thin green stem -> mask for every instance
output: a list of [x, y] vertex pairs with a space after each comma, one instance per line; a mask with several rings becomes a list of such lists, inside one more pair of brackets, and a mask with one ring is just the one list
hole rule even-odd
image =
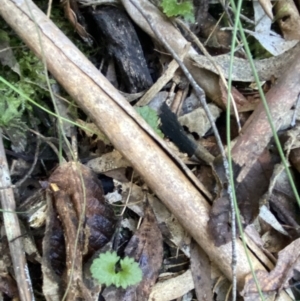
[[[260, 296], [262, 300], [265, 300], [259, 283], [257, 278], [251, 261], [244, 234], [238, 206], [236, 197], [233, 171], [231, 149], [230, 119], [231, 103], [231, 97], [230, 97], [232, 85], [232, 75], [233, 67], [234, 53], [236, 42], [236, 38], [238, 27], [241, 28], [240, 17], [239, 19], [242, 4], [242, 0], [238, 1], [237, 9], [235, 6], [235, 2], [231, 0], [231, 3], [234, 8], [235, 15], [235, 19], [233, 35], [231, 47], [230, 60], [229, 72], [228, 87], [227, 104], [226, 119], [226, 128], [227, 148], [228, 154], [227, 152], [229, 167], [230, 181], [230, 185], [232, 188], [232, 196], [234, 205], [234, 209], [238, 226], [242, 240], [243, 245], [249, 266], [258, 291]], [[244, 44], [248, 45], [245, 40], [243, 40]]]
[[[238, 27], [239, 25], [239, 29], [249, 62], [255, 79], [255, 81], [257, 84], [258, 90], [269, 122], [279, 154], [286, 171], [291, 187], [296, 199], [299, 206], [300, 208], [300, 198], [291, 173], [289, 167], [289, 165], [284, 154], [284, 152], [280, 143], [275, 126], [274, 125], [268, 104], [261, 86], [258, 74], [254, 64], [254, 61], [251, 54], [241, 22], [238, 20], [239, 22]], [[236, 13], [236, 9], [235, 4], [233, 0], [231, 0], [231, 4], [233, 8], [233, 9]], [[296, 103], [296, 98], [295, 101]]]

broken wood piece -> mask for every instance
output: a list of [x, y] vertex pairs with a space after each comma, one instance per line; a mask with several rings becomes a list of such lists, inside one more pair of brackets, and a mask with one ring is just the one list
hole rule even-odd
[[110, 56], [114, 59], [117, 68], [119, 72], [118, 76], [128, 93], [135, 93], [143, 91], [152, 86], [153, 82], [144, 57], [142, 48], [136, 32], [127, 14], [119, 8], [114, 6], [100, 6], [95, 10], [90, 9], [86, 15], [91, 33], [97, 41], [99, 45], [104, 44], [109, 56]]

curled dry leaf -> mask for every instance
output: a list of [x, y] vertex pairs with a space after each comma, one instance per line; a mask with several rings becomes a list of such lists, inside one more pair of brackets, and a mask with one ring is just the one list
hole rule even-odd
[[64, 0], [62, 1], [61, 1], [64, 8], [65, 14], [68, 19], [75, 29], [76, 31], [83, 40], [90, 45], [92, 45], [93, 41], [91, 37], [86, 31], [85, 27], [78, 22], [78, 19], [83, 22], [83, 18], [78, 8], [77, 2], [74, 0]]
[[62, 165], [56, 169], [50, 177], [49, 182], [57, 185], [58, 188], [66, 193], [71, 199], [72, 205], [75, 210], [78, 220], [83, 211], [85, 214], [86, 233], [89, 233], [89, 251], [99, 249], [109, 241], [115, 229], [115, 222], [114, 213], [110, 206], [105, 203], [102, 186], [96, 175], [88, 167], [74, 162], [70, 162]]
[[[94, 291], [99, 290], [87, 286], [84, 281], [82, 266], [83, 266], [84, 260], [106, 244], [113, 235], [115, 227], [115, 220], [113, 211], [105, 201], [101, 184], [96, 175], [87, 167], [75, 162], [70, 162], [60, 166], [54, 171], [49, 180], [51, 189], [53, 190], [50, 197], [53, 203], [53, 210], [49, 209], [49, 216], [47, 222], [45, 240], [43, 244], [44, 253], [43, 264], [44, 277], [50, 282], [55, 284], [55, 275], [51, 271], [58, 275], [63, 277], [62, 286], [61, 290], [65, 290], [69, 282], [71, 284], [66, 299], [71, 301], [83, 298], [86, 300], [92, 300]], [[55, 292], [59, 299], [60, 290], [58, 287]], [[43, 288], [44, 292], [47, 288]], [[66, 247], [64, 250], [64, 243]]]

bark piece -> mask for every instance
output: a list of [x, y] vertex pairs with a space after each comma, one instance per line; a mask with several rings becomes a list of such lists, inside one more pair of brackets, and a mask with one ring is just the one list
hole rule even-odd
[[120, 72], [119, 79], [124, 82], [126, 92], [131, 93], [135, 93], [143, 91], [149, 88], [153, 84], [143, 53], [138, 37], [134, 28], [126, 13], [117, 7], [111, 6], [101, 6], [96, 10], [91, 12], [88, 16], [91, 22], [90, 29], [95, 38], [98, 42], [100, 46], [105, 45], [109, 55], [113, 57]]

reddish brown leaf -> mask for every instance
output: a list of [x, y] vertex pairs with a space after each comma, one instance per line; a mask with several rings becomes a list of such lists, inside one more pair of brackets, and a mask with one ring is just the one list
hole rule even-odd
[[[300, 262], [299, 253], [300, 243], [300, 239], [297, 239], [281, 251], [278, 256], [278, 260], [275, 268], [269, 273], [265, 271], [258, 271], [257, 276], [262, 292], [270, 294], [271, 292], [275, 293], [289, 286], [289, 280], [299, 273], [300, 269]], [[244, 289], [242, 293], [244, 297], [248, 298], [248, 300], [260, 300], [254, 280], [250, 276], [245, 285]]]

